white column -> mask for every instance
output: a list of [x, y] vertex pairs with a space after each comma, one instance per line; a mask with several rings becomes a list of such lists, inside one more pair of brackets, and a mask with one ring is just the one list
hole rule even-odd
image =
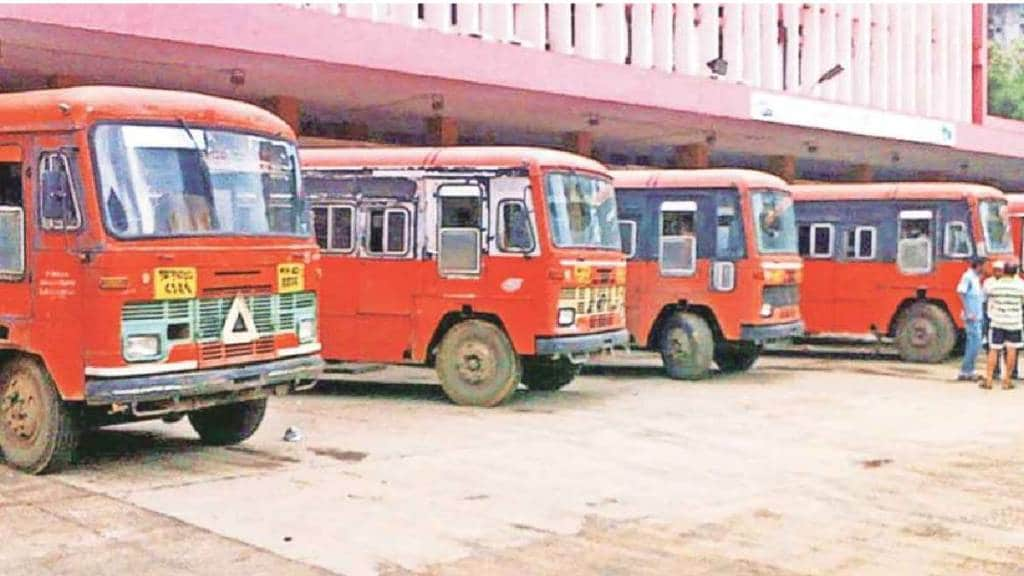
[[760, 51], [761, 75], [761, 86], [774, 90], [782, 90], [782, 64], [781, 47], [779, 41], [779, 6], [774, 3], [768, 3], [760, 6], [761, 47]]
[[572, 5], [565, 2], [556, 2], [548, 5], [548, 33], [551, 50], [558, 53], [565, 54], [574, 54], [572, 43]]
[[875, 107], [882, 109], [890, 108], [889, 93], [890, 89], [889, 84], [890, 65], [889, 52], [889, 6], [884, 4], [874, 4], [870, 6], [872, 23], [871, 30], [871, 50], [870, 73], [871, 77], [870, 104]]
[[697, 28], [698, 43], [697, 74], [706, 76], [710, 75], [710, 71], [706, 64], [719, 56], [719, 32], [720, 26], [719, 7], [718, 3], [700, 3], [699, 8], [699, 15], [700, 19]]
[[612, 3], [605, 3], [598, 6], [600, 26], [600, 31], [598, 35], [599, 46], [602, 59], [617, 63], [625, 63], [628, 48], [627, 43], [628, 32], [626, 26], [625, 11], [623, 3], [616, 2]]
[[847, 4], [837, 4], [835, 8], [837, 20], [836, 37], [837, 63], [843, 67], [843, 72], [835, 79], [837, 91], [837, 99], [844, 103], [851, 103], [853, 99], [853, 84], [855, 73], [852, 66], [852, 21], [851, 6]]
[[480, 10], [480, 4], [473, 2], [458, 2], [456, 5], [457, 25], [459, 33], [466, 35], [479, 35], [481, 31], [480, 23], [481, 19]]
[[387, 21], [409, 27], [418, 27], [419, 23], [418, 10], [417, 4], [411, 3], [390, 3]]
[[481, 34], [485, 39], [506, 42], [513, 40], [514, 34], [513, 5], [509, 2], [482, 3], [481, 10]]
[[917, 74], [917, 6], [904, 4], [899, 6], [901, 12], [903, 31], [901, 41], [901, 45], [903, 60], [903, 82], [901, 111], [912, 114], [917, 112], [917, 99], [916, 94], [918, 89]]
[[768, 56], [761, 51], [761, 43], [762, 39], [760, 6], [755, 4], [745, 4], [743, 8], [743, 30], [742, 34], [743, 48], [743, 79], [748, 85], [758, 87], [762, 86], [761, 59]]
[[948, 119], [953, 117], [951, 106], [952, 102], [950, 79], [950, 49], [952, 40], [949, 33], [949, 14], [948, 5], [940, 4], [934, 6], [935, 36], [935, 47], [938, 53], [935, 60], [934, 99], [934, 112], [936, 116]]
[[675, 14], [674, 47], [675, 53], [674, 58], [676, 72], [691, 75], [698, 75], [698, 67], [704, 64], [698, 62], [698, 52], [697, 33], [695, 25], [695, 13], [694, 4], [690, 2], [675, 3]]
[[787, 91], [792, 91], [798, 88], [800, 81], [800, 37], [801, 5], [793, 3], [785, 3], [783, 7], [783, 21], [785, 29], [785, 60], [784, 71], [785, 77], [784, 86]]
[[655, 68], [664, 72], [671, 72], [673, 68], [673, 5], [661, 2], [653, 5], [653, 61]]
[[973, 114], [973, 83], [972, 79], [973, 67], [972, 51], [973, 35], [972, 24], [973, 18], [972, 13], [973, 9], [970, 4], [957, 5], [962, 15], [961, 27], [963, 50], [965, 56], [963, 60], [963, 79], [961, 83], [962, 97], [962, 114], [961, 121], [971, 122]]
[[736, 3], [728, 3], [724, 5], [723, 26], [723, 56], [728, 63], [726, 78], [731, 81], [738, 82], [743, 79], [743, 73], [742, 14], [744, 6]]
[[888, 42], [889, 61], [888, 78], [888, 110], [898, 111], [903, 109], [903, 88], [905, 76], [904, 71], [904, 53], [903, 46], [905, 35], [905, 25], [904, 14], [902, 6], [897, 4], [888, 4], [887, 8], [889, 21]]
[[343, 15], [347, 17], [372, 20], [376, 21], [381, 20], [386, 12], [386, 5], [378, 3], [353, 3], [349, 4], [342, 4]]
[[632, 3], [631, 8], [631, 20], [630, 24], [631, 30], [631, 64], [636, 67], [647, 69], [653, 67], [653, 35], [651, 3]]
[[856, 19], [854, 32], [853, 81], [854, 102], [861, 106], [867, 106], [871, 104], [871, 92], [880, 88], [872, 82], [871, 71], [871, 39], [872, 25], [871, 6], [867, 4], [853, 5], [854, 15]]
[[[823, 6], [821, 32], [822, 60], [820, 67], [814, 74], [812, 81], [816, 80], [821, 74], [835, 66], [838, 62], [837, 53], [837, 14], [835, 5], [827, 4]], [[822, 85], [822, 98], [833, 101], [837, 99], [837, 78], [833, 78]]]
[[960, 24], [961, 12], [958, 5], [952, 3], [948, 8], [948, 30], [950, 46], [949, 51], [949, 71], [948, 75], [949, 93], [950, 119], [961, 120], [962, 92], [960, 86], [963, 81], [961, 60], [964, 56], [964, 52], [960, 30]]
[[600, 59], [600, 53], [598, 35], [601, 29], [599, 22], [598, 13], [596, 4], [586, 3], [581, 3], [576, 5], [574, 28], [576, 54], [589, 59]]
[[424, 3], [424, 21], [427, 27], [438, 31], [447, 32], [451, 31], [451, 3], [437, 3]]
[[[821, 40], [821, 7], [816, 4], [811, 4], [806, 8], [802, 9], [803, 14], [804, 32], [803, 59], [801, 65], [801, 80], [800, 89], [802, 94], [820, 97], [821, 93], [821, 87], [815, 84], [821, 73], [821, 55], [822, 51]], [[813, 89], [808, 90], [812, 85]]]
[[933, 84], [932, 31], [932, 5], [917, 5], [917, 46], [916, 46], [918, 69], [916, 88], [917, 102], [917, 114], [925, 116], [933, 116]]
[[514, 37], [524, 45], [531, 48], [542, 50], [546, 50], [547, 38], [545, 5], [540, 3], [519, 3], [514, 5]]

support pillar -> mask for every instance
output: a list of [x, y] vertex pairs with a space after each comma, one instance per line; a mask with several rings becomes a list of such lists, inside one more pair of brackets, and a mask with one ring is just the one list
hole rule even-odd
[[568, 151], [582, 156], [589, 157], [593, 157], [593, 138], [592, 133], [585, 131], [576, 131], [574, 132], [569, 132], [563, 135], [563, 148]]
[[789, 155], [784, 155], [780, 156], [769, 156], [768, 159], [766, 171], [781, 178], [787, 182], [792, 182], [796, 180], [797, 173], [796, 168], [796, 157]]
[[426, 144], [432, 146], [454, 146], [458, 145], [459, 136], [458, 125], [455, 118], [443, 116], [433, 116], [427, 118], [425, 122], [426, 132]]
[[673, 155], [669, 162], [673, 168], [686, 169], [691, 169], [708, 168], [710, 165], [710, 146], [705, 143], [697, 143], [674, 147]]

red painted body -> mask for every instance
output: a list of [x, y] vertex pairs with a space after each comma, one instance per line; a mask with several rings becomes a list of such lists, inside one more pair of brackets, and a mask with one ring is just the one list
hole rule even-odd
[[[962, 329], [962, 306], [955, 289], [968, 264], [968, 257], [950, 258], [944, 256], [942, 245], [934, 247], [934, 264], [930, 272], [911, 274], [901, 271], [895, 261], [866, 261], [807, 257], [804, 262], [804, 279], [801, 299], [808, 335], [894, 335], [898, 313], [907, 305], [918, 300], [928, 300], [945, 309], [956, 327]], [[955, 183], [891, 183], [881, 184], [796, 185], [791, 187], [797, 204], [798, 224], [804, 225], [811, 221], [801, 215], [801, 209], [808, 204], [828, 204], [837, 206], [838, 218], [831, 221], [838, 227], [859, 224], [849, 216], [857, 206], [868, 211], [919, 209], [936, 210], [934, 218], [939, 218], [938, 204], [952, 206], [969, 217], [972, 253], [985, 243], [981, 230], [979, 202], [983, 200], [1003, 201], [1004, 196], [998, 189], [979, 185]], [[895, 237], [888, 240], [880, 233], [877, 251], [894, 250]], [[991, 258], [1006, 259], [1009, 254], [991, 254]]]
[[[413, 248], [410, 256], [399, 258], [369, 257], [361, 240], [351, 254], [324, 251], [322, 308], [324, 358], [330, 361], [429, 363], [449, 322], [464, 312], [493, 319], [503, 327], [518, 355], [537, 354], [537, 338], [570, 337], [612, 332], [624, 328], [623, 298], [625, 293], [624, 258], [618, 250], [592, 248], [580, 249], [557, 248], [550, 240], [550, 220], [544, 196], [544, 174], [550, 170], [568, 171], [608, 179], [606, 169], [598, 163], [569, 153], [529, 148], [453, 148], [302, 150], [302, 166], [309, 191], [311, 174], [373, 174], [383, 171], [416, 182], [416, 193], [405, 204], [413, 215]], [[496, 253], [494, 248], [481, 255], [479, 275], [457, 278], [441, 276], [436, 254], [428, 254], [428, 235], [437, 235], [436, 225], [426, 215], [434, 184], [467, 180], [465, 175], [493, 174], [497, 172], [519, 173], [532, 205], [537, 250], [528, 256]], [[576, 304], [562, 297], [577, 286], [606, 295], [612, 306], [593, 313], [577, 315], [576, 326], [559, 328], [556, 321], [559, 307]], [[389, 206], [403, 205], [391, 198]]]
[[1024, 257], [1024, 195], [1016, 194], [1007, 194], [1006, 196], [1008, 203], [1008, 212], [1010, 220], [1013, 239], [1014, 253], [1019, 263]]
[[[104, 227], [88, 131], [99, 122], [177, 124], [181, 119], [196, 127], [225, 129], [269, 136], [295, 142], [288, 126], [269, 113], [245, 104], [200, 95], [172, 92], [101, 87], [88, 87], [0, 96], [0, 161], [21, 163], [21, 181], [25, 218], [25, 274], [0, 277], [0, 324], [6, 332], [0, 348], [31, 354], [43, 361], [64, 400], [84, 400], [87, 372], [145, 376], [150, 368], [160, 371], [161, 366], [131, 365], [123, 359], [120, 326], [124, 304], [154, 302], [154, 268], [195, 267], [198, 297], [279, 292], [277, 265], [292, 262], [305, 264], [305, 289], [315, 290], [319, 281], [316, 246], [311, 238], [234, 236], [123, 240], [111, 236]], [[81, 209], [83, 226], [78, 231], [43, 230], [39, 224], [38, 161], [41, 152], [71, 147], [78, 151], [79, 188], [76, 193]], [[192, 343], [171, 346], [166, 363], [195, 363], [197, 370], [253, 363], [279, 358], [284, 350], [299, 346], [296, 334], [275, 334], [270, 342], [253, 343], [250, 351], [216, 349]]]
[[[666, 193], [665, 200], [672, 201], [672, 195], [712, 195], [714, 189], [728, 189], [737, 191], [745, 245], [745, 256], [735, 261], [735, 287], [729, 291], [712, 290], [712, 258], [698, 256], [695, 274], [683, 277], [663, 275], [658, 259], [630, 258], [627, 267], [627, 326], [635, 342], [642, 347], [658, 346], [658, 342], [652, 341], [658, 322], [666, 310], [681, 305], [685, 308], [706, 310], [710, 315], [712, 327], [717, 327], [716, 338], [733, 342], [744, 341], [743, 330], [793, 325], [795, 330], [802, 317], [798, 303], [774, 308], [770, 316], [762, 316], [763, 291], [766, 286], [799, 285], [802, 274], [800, 257], [796, 254], [760, 254], [752, 215], [751, 190], [764, 188], [785, 191], [788, 187], [782, 179], [753, 170], [714, 170], [629, 170], [613, 171], [620, 202], [620, 218], [625, 220], [622, 189], [639, 190], [646, 194]], [[715, 213], [702, 215], [714, 219]], [[707, 238], [698, 238], [698, 242], [708, 242]]]

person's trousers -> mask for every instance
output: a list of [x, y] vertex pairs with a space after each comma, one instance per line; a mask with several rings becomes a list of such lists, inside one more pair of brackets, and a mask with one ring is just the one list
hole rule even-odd
[[961, 375], [972, 375], [975, 369], [975, 365], [977, 357], [981, 350], [982, 342], [982, 331], [983, 327], [981, 321], [965, 321], [965, 340], [964, 355], [960, 371]]

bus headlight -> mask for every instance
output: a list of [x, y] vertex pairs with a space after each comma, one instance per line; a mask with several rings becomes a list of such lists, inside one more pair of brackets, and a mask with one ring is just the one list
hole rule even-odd
[[575, 316], [576, 312], [574, 308], [561, 308], [558, 310], [557, 321], [558, 325], [563, 327], [572, 326], [575, 322]]
[[315, 337], [315, 321], [310, 318], [299, 320], [297, 332], [300, 342], [305, 342], [312, 341]]
[[767, 318], [772, 316], [773, 312], [773, 308], [771, 304], [766, 303], [761, 306], [760, 314], [761, 316]]
[[125, 338], [123, 346], [123, 355], [126, 361], [150, 360], [160, 355], [160, 339], [158, 335], [148, 335], [139, 335], [129, 336]]

